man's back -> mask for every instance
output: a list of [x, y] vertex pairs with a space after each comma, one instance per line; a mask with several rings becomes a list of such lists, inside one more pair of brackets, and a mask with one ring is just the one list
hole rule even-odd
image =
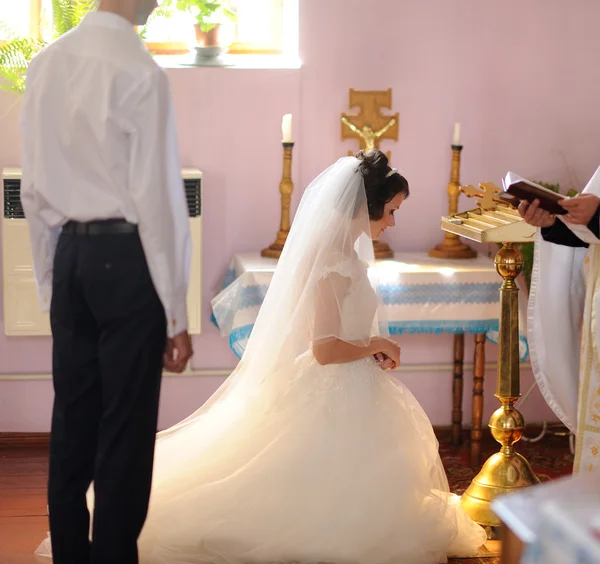
[[28, 74], [21, 121], [23, 142], [21, 199], [30, 227], [35, 272], [42, 305], [46, 309], [50, 302], [54, 254], [59, 228], [69, 221], [86, 222], [109, 219], [122, 219], [137, 225], [152, 278], [168, 317], [169, 337], [187, 329], [186, 301], [190, 251], [188, 212], [181, 176], [173, 104], [167, 77], [150, 56], [129, 21], [112, 12], [94, 12], [87, 15], [79, 26], [49, 46], [32, 61]]
[[136, 223], [138, 218], [128, 193], [131, 176], [129, 137], [132, 127], [129, 119], [142, 83], [157, 73], [162, 73], [144, 47], [129, 22], [112, 13], [92, 13], [79, 26], [50, 45], [33, 60], [29, 69], [23, 128], [34, 127], [35, 142], [30, 160], [34, 163], [34, 183], [36, 192], [46, 203], [43, 210], [44, 218], [51, 227], [61, 225], [67, 219], [82, 221], [120, 217]]

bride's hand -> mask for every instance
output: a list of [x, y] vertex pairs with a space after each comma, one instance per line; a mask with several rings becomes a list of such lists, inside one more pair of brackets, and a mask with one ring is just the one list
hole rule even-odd
[[400, 346], [394, 341], [390, 339], [381, 337], [376, 340], [374, 344], [377, 352], [382, 353], [394, 364], [391, 368], [396, 369], [400, 364]]
[[389, 370], [393, 368], [394, 364], [391, 359], [390, 359], [385, 355], [382, 353], [378, 353], [374, 355], [374, 356], [378, 366], [383, 370]]

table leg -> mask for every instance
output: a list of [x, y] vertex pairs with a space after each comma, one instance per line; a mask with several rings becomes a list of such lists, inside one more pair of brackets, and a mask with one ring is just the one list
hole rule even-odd
[[483, 391], [485, 367], [485, 348], [486, 334], [476, 334], [474, 338], [475, 342], [473, 377], [472, 416], [472, 423], [470, 453], [470, 459], [471, 467], [478, 467], [480, 464], [480, 459], [482, 432], [483, 404]]
[[463, 416], [462, 409], [463, 387], [463, 371], [464, 349], [464, 334], [454, 334], [454, 339], [453, 386], [452, 430], [452, 445], [456, 446], [462, 444], [462, 422]]

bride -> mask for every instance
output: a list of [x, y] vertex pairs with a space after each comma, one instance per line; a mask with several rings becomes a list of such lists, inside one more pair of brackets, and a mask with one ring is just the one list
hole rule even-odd
[[[448, 555], [473, 556], [487, 536], [460, 508], [457, 496], [450, 494], [430, 421], [411, 393], [383, 370], [400, 364], [400, 348], [386, 336], [387, 326], [381, 312], [372, 241], [395, 224], [394, 214], [409, 194], [407, 181], [389, 163], [381, 151], [343, 158], [322, 173], [307, 187], [244, 355], [236, 370], [203, 407], [179, 424], [157, 435], [153, 485], [148, 516], [138, 543], [142, 564], [265, 564], [269, 563], [426, 564], [445, 562]], [[218, 312], [239, 290], [237, 281], [213, 305]], [[37, 552], [49, 556], [48, 541]]]

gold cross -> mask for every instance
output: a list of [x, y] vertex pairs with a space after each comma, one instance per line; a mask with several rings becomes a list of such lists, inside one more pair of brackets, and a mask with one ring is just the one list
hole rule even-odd
[[349, 89], [349, 108], [359, 107], [359, 114], [353, 115], [341, 114], [341, 140], [354, 139], [359, 140], [360, 148], [366, 152], [375, 148], [379, 149], [380, 141], [384, 139], [398, 140], [399, 114], [389, 115], [381, 115], [381, 108], [391, 109], [392, 103], [392, 90], [388, 89], [384, 91], [361, 91]]
[[499, 188], [494, 184], [490, 182], [480, 183], [479, 188], [469, 185], [461, 187], [461, 191], [468, 197], [472, 197], [479, 198], [477, 205], [485, 210], [490, 210], [495, 209], [500, 202], [495, 195], [501, 192]]

